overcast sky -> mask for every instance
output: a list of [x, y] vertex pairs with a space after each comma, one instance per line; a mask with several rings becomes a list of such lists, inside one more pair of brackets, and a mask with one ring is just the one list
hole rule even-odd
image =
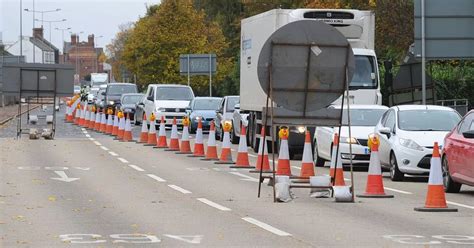
[[[23, 0], [23, 9], [27, 8], [32, 10], [34, 1], [36, 11], [49, 10], [60, 8], [60, 12], [44, 13], [44, 20], [58, 20], [67, 19], [67, 21], [60, 23], [52, 23], [52, 42], [60, 49], [62, 49], [62, 36], [61, 31], [55, 30], [56, 27], [61, 28], [71, 27], [71, 31], [76, 32], [85, 32], [79, 36], [81, 41], [87, 40], [87, 35], [92, 34], [103, 37], [96, 40], [99, 46], [103, 47], [110, 42], [118, 30], [118, 25], [135, 21], [146, 12], [146, 5], [156, 4], [161, 0]], [[20, 34], [20, 20], [19, 16], [20, 8], [20, 0], [0, 0], [0, 30], [2, 33], [4, 43], [8, 44], [17, 41]], [[23, 35], [31, 36], [32, 32], [33, 18], [32, 13], [23, 11]], [[49, 40], [49, 24], [44, 23], [44, 37]], [[64, 39], [70, 42], [70, 35], [68, 31], [64, 31]], [[41, 19], [41, 14], [36, 12], [35, 19]], [[36, 27], [42, 26], [40, 22], [36, 22]]]

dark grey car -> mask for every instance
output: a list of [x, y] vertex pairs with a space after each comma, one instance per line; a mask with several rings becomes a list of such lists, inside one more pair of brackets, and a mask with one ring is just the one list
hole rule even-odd
[[135, 84], [125, 83], [110, 83], [109, 85], [108, 83], [106, 90], [102, 93], [104, 96], [104, 103], [105, 107], [110, 108], [108, 107], [114, 108], [114, 109], [120, 105], [120, 101], [123, 94], [130, 93], [137, 93], [137, 87]]
[[120, 101], [120, 110], [129, 115], [131, 120], [134, 121], [136, 120], [135, 117], [137, 103], [141, 101], [144, 96], [144, 94], [138, 93], [128, 93], [122, 95]]

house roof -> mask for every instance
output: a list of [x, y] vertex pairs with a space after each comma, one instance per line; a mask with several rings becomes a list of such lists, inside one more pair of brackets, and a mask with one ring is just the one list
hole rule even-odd
[[54, 52], [54, 49], [52, 48], [48, 45], [42, 41], [43, 40], [35, 37], [29, 37], [30, 42], [32, 42], [35, 46], [44, 51]]

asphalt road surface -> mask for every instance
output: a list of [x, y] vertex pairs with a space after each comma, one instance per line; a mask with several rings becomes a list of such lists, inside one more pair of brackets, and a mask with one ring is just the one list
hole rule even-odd
[[[302, 247], [461, 247], [474, 245], [474, 188], [463, 186], [460, 194], [447, 194], [448, 204], [460, 211], [453, 213], [429, 213], [415, 212], [412, 208], [424, 206], [427, 184], [427, 177], [410, 177], [404, 182], [391, 182], [386, 174], [384, 180], [386, 192], [395, 196], [391, 199], [368, 199], [356, 198], [356, 203], [336, 203], [333, 198], [310, 198], [308, 189], [294, 189], [295, 199], [288, 203], [273, 203], [272, 188], [263, 183], [261, 198], [257, 198], [258, 175], [247, 170], [230, 169], [228, 165], [221, 165], [130, 142], [119, 142], [110, 137], [63, 122], [63, 109], [58, 115], [56, 140], [29, 140], [27, 135], [16, 141], [16, 122], [11, 122], [0, 128], [0, 247], [120, 247], [183, 246]], [[362, 193], [365, 187], [367, 171], [358, 171], [354, 173], [355, 193]], [[294, 160], [291, 164], [293, 174], [298, 174], [301, 162]], [[328, 168], [317, 168], [317, 175], [328, 174]], [[256, 155], [250, 151], [250, 162], [256, 164]], [[140, 127], [134, 127], [134, 138], [138, 137]], [[237, 146], [233, 145], [233, 155], [235, 160]], [[345, 178], [350, 179], [349, 172], [345, 172]]]

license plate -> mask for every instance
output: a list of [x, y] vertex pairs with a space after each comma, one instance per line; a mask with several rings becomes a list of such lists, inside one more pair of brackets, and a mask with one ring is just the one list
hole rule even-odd
[[370, 149], [368, 148], [364, 148], [364, 154], [366, 155], [370, 153]]

